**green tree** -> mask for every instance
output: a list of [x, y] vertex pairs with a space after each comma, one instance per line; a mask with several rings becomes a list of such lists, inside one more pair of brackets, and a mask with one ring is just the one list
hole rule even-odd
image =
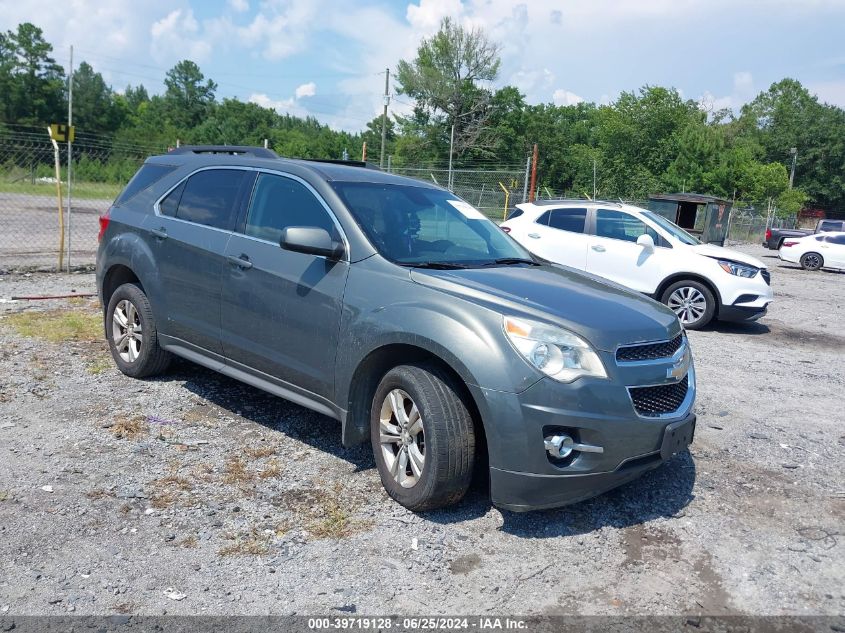
[[65, 119], [63, 70], [50, 55], [53, 47], [44, 40], [42, 30], [31, 23], [19, 24], [16, 31], [8, 31], [0, 43], [0, 84], [4, 84], [4, 109], [8, 121], [33, 125], [37, 125]]
[[[492, 140], [484, 133], [488, 131], [487, 123], [491, 113], [491, 91], [480, 84], [497, 78], [500, 65], [499, 46], [488, 39], [485, 33], [478, 29], [465, 29], [449, 18], [444, 18], [437, 33], [433, 37], [422, 40], [415, 59], [410, 62], [403, 60], [399, 62], [397, 76], [399, 93], [415, 98], [417, 110], [412, 118], [398, 120], [411, 133], [423, 138], [436, 139], [454, 124], [454, 146], [456, 155], [460, 156], [471, 148], [482, 149], [492, 147]], [[435, 126], [441, 130], [421, 130], [421, 126]]]
[[[361, 135], [361, 141], [367, 143], [368, 151], [368, 158], [370, 162], [378, 162], [380, 158], [381, 144], [382, 116], [378, 116], [367, 123], [366, 128]], [[396, 131], [396, 126], [394, 121], [388, 114], [385, 127], [385, 161], [387, 161], [387, 156], [395, 153]]]
[[86, 62], [82, 62], [73, 75], [73, 107], [74, 123], [81, 131], [90, 132], [112, 132], [118, 129], [121, 125], [124, 112], [115, 102], [114, 94], [110, 87], [106, 84], [101, 74], [94, 71], [92, 67]]
[[193, 61], [185, 60], [179, 62], [167, 72], [164, 82], [166, 87], [164, 101], [169, 119], [177, 128], [188, 130], [200, 124], [204, 118], [211, 110], [215, 102], [215, 92], [218, 86], [210, 79], [206, 80], [199, 67]]

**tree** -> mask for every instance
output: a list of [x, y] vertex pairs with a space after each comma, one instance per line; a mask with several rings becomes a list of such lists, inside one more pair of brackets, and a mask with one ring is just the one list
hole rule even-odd
[[4, 88], [2, 96], [6, 120], [25, 124], [38, 125], [64, 119], [63, 80], [64, 71], [50, 55], [53, 47], [44, 40], [42, 30], [29, 22], [18, 25], [16, 32], [8, 31], [0, 42], [0, 85]]
[[[368, 122], [366, 128], [361, 135], [362, 141], [367, 143], [368, 153], [377, 163], [380, 155], [381, 141], [382, 116], [380, 115]], [[396, 127], [393, 119], [388, 116], [386, 121], [385, 150], [385, 156], [391, 155], [395, 151], [396, 131]]]
[[164, 99], [169, 120], [178, 128], [185, 130], [198, 126], [214, 105], [217, 86], [211, 79], [206, 81], [204, 76], [197, 65], [192, 60], [182, 60], [167, 72], [164, 82], [166, 87]]
[[[460, 156], [472, 147], [477, 149], [489, 147], [493, 144], [485, 135], [491, 111], [491, 92], [479, 83], [496, 79], [500, 65], [499, 46], [488, 39], [484, 32], [478, 29], [467, 30], [453, 22], [450, 18], [444, 18], [437, 33], [433, 37], [423, 40], [418, 49], [416, 58], [411, 62], [399, 61], [397, 76], [399, 94], [405, 94], [417, 100], [414, 117], [398, 119], [401, 126], [419, 137], [433, 139], [440, 136], [454, 125], [454, 146], [456, 155]], [[441, 131], [427, 130], [420, 136], [420, 125], [437, 127]]]
[[113, 132], [121, 125], [123, 112], [115, 103], [113, 90], [105, 83], [101, 74], [94, 71], [88, 63], [82, 62], [73, 75], [73, 105], [74, 125], [85, 132]]

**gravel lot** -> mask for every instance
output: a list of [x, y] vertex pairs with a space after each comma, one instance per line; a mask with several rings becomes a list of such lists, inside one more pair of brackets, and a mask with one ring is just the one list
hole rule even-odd
[[[699, 379], [698, 429], [693, 449], [637, 481], [597, 499], [555, 511], [515, 515], [492, 508], [481, 482], [458, 508], [418, 515], [408, 512], [385, 496], [368, 448], [342, 449], [337, 422], [185, 362], [176, 363], [165, 378], [141, 382], [125, 378], [107, 360], [105, 344], [95, 340], [55, 343], [48, 340], [68, 316], [96, 330], [97, 308], [91, 299], [8, 302], [9, 296], [94, 291], [93, 274], [0, 275], [0, 596], [0, 614], [291, 614], [486, 614], [841, 614], [845, 611], [843, 386], [845, 382], [845, 273], [809, 273], [781, 263], [757, 245], [741, 247], [771, 264], [776, 300], [761, 323], [741, 326], [721, 325], [691, 335]], [[43, 332], [31, 331], [40, 321], [24, 313], [35, 311], [52, 325]]]

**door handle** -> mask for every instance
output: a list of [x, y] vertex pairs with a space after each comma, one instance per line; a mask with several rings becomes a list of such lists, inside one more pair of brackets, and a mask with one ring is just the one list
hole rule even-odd
[[607, 250], [604, 246], [596, 244], [591, 246], [592, 250], [596, 251], [597, 252], [604, 252]]
[[535, 239], [539, 239], [541, 237], [539, 234], [535, 233], [531, 233], [527, 235], [529, 236], [528, 237]]
[[228, 256], [227, 258], [230, 263], [238, 266], [243, 269], [248, 269], [253, 267], [252, 261], [251, 263], [248, 258], [244, 253], [240, 257], [232, 256]]
[[161, 240], [166, 239], [168, 236], [165, 228], [161, 227], [163, 228], [156, 229], [152, 229], [151, 231], [152, 235]]

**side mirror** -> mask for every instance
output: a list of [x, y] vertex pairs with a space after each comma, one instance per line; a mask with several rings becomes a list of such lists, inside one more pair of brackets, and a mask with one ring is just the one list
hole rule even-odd
[[639, 236], [636, 242], [641, 247], [645, 250], [649, 252], [653, 251], [655, 247], [655, 243], [651, 235], [646, 233]]
[[331, 260], [338, 260], [342, 258], [345, 250], [342, 242], [335, 241], [325, 229], [316, 227], [306, 227], [296, 226], [283, 229], [280, 238], [280, 247], [286, 250], [325, 257]]

